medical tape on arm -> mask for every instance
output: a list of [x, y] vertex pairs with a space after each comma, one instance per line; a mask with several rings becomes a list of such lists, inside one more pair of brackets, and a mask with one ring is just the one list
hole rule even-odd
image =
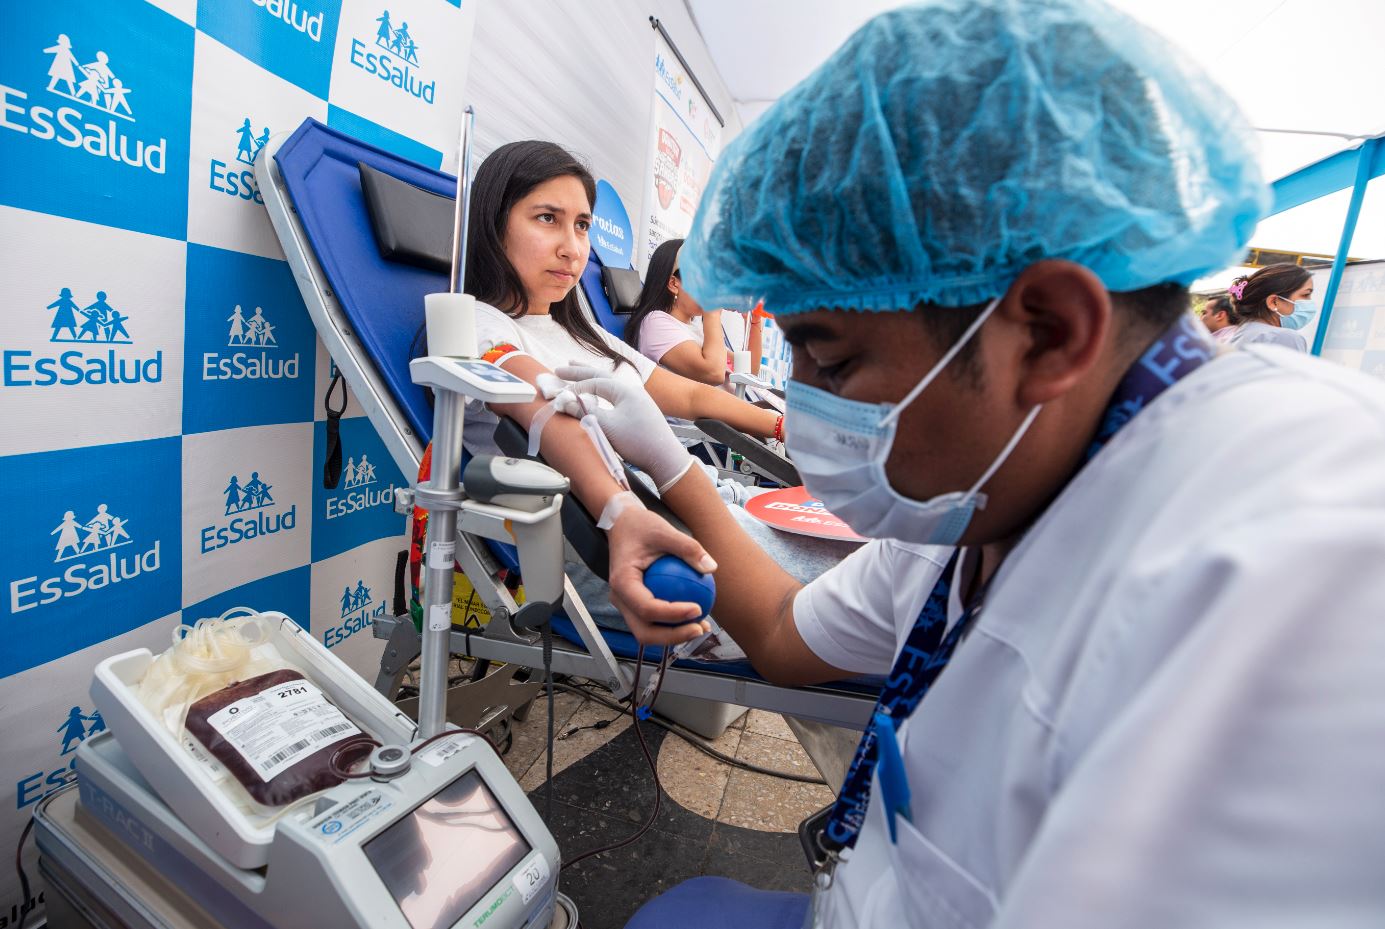
[[626, 478], [621, 460], [605, 435], [596, 416], [590, 412], [580, 419], [580, 425], [592, 443], [603, 463], [612, 477], [622, 489], [607, 502], [597, 523], [598, 529], [609, 530], [626, 510], [633, 508], [645, 509], [643, 502], [632, 492]]
[[568, 388], [568, 382], [562, 380], [553, 375], [547, 373], [538, 375], [537, 384], [542, 394], [551, 401], [541, 408], [535, 415], [529, 426], [528, 454], [531, 458], [538, 454], [543, 430], [554, 415], [561, 412], [579, 419], [573, 409], [580, 411], [586, 410], [578, 394]]
[[535, 415], [529, 426], [528, 454], [531, 458], [538, 454], [543, 429], [555, 414], [562, 411], [566, 401], [570, 400], [570, 392], [567, 391], [568, 383], [555, 375], [545, 372], [539, 374], [536, 379], [536, 387], [550, 403], [541, 408]]

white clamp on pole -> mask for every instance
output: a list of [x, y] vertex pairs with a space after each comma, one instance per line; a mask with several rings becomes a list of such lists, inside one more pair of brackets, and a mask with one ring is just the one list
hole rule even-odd
[[[455, 544], [457, 509], [441, 505], [430, 510], [427, 530], [420, 674], [419, 737], [427, 739], [441, 732], [445, 724], [454, 563], [448, 553]], [[448, 293], [425, 295], [428, 354], [472, 358], [476, 357], [475, 300], [464, 292], [474, 110], [467, 106], [461, 121], [452, 261]], [[460, 494], [460, 473], [464, 409], [462, 397], [450, 390], [439, 390], [434, 395], [434, 424], [430, 489], [433, 494]]]

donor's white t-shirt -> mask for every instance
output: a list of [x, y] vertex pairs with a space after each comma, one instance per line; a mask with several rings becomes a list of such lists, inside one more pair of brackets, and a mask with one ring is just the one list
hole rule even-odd
[[[529, 355], [550, 370], [572, 363], [584, 364], [620, 379], [642, 386], [656, 368], [655, 364], [626, 344], [598, 327], [594, 327], [606, 345], [630, 363], [619, 364], [581, 344], [549, 315], [529, 315], [513, 319], [491, 305], [477, 303], [476, 321], [478, 352], [483, 354], [502, 344], [514, 345], [521, 354]], [[479, 401], [472, 400], [467, 403], [463, 438], [465, 447], [474, 454], [501, 454], [493, 436], [499, 418]]]

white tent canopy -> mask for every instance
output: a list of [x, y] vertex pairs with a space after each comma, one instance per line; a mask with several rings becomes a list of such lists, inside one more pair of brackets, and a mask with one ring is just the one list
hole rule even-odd
[[[1192, 0], [1112, 0], [1118, 6], [1188, 51], [1237, 100], [1261, 136], [1264, 177], [1274, 180], [1385, 131], [1385, 2], [1378, 0]], [[746, 125], [773, 102], [830, 55], [857, 27], [879, 12], [901, 5], [893, 0], [755, 0], [685, 0]], [[1274, 250], [1331, 255], [1336, 252], [1350, 191], [1343, 191], [1265, 220], [1251, 245]], [[1377, 179], [1369, 189], [1350, 253], [1353, 258], [1385, 258], [1385, 180]]]

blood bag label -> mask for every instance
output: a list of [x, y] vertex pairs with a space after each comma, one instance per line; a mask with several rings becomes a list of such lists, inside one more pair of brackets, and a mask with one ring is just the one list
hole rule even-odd
[[550, 875], [549, 866], [543, 853], [538, 853], [513, 879], [514, 885], [521, 895], [524, 903], [528, 904], [532, 898], [542, 890], [546, 884]]
[[262, 781], [268, 782], [276, 775], [326, 745], [360, 734], [361, 730], [332, 705], [315, 685], [303, 679], [295, 679], [266, 689], [230, 704], [207, 718], [207, 722], [248, 761]]

